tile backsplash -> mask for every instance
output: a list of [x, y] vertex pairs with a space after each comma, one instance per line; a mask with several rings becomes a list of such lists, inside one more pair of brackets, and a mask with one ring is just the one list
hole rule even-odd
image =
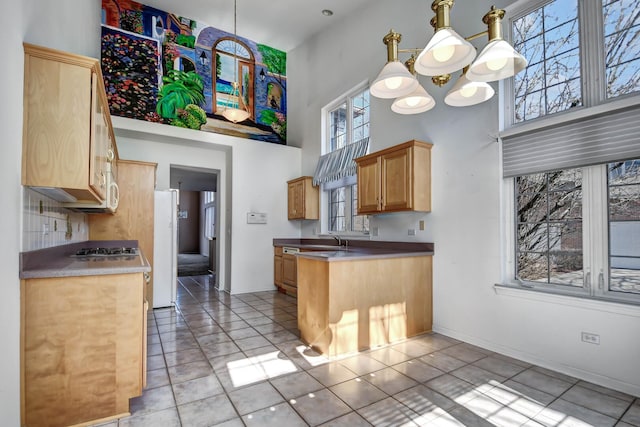
[[60, 203], [27, 187], [23, 187], [23, 214], [22, 237], [22, 251], [28, 251], [84, 241], [88, 240], [88, 223], [87, 214], [74, 212], [64, 208]]

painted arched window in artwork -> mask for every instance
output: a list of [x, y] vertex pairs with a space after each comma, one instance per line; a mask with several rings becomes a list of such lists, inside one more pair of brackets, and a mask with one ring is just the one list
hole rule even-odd
[[[215, 91], [213, 110], [220, 114], [225, 107], [232, 106], [238, 101], [241, 109], [247, 107], [252, 119], [254, 117], [253, 94], [253, 86], [254, 58], [252, 53], [242, 42], [231, 39], [222, 39], [215, 45], [216, 71], [213, 76]], [[235, 81], [239, 82], [240, 95], [240, 99], [232, 98], [233, 82]]]
[[184, 56], [179, 56], [175, 58], [174, 63], [174, 69], [186, 72], [192, 71], [196, 71], [195, 63], [193, 62], [192, 58], [191, 58]]
[[278, 111], [282, 111], [282, 101], [283, 91], [281, 86], [276, 83], [272, 82], [267, 85], [267, 101], [268, 107], [274, 110]]

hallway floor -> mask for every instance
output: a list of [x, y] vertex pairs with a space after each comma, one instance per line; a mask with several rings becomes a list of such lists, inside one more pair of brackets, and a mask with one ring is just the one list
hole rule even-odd
[[330, 360], [305, 347], [298, 337], [295, 299], [274, 291], [230, 296], [209, 286], [208, 276], [179, 277], [177, 308], [150, 311], [148, 329], [148, 386], [141, 397], [130, 400], [132, 416], [108, 423], [104, 426], [278, 426], [493, 426], [640, 426], [640, 399], [480, 348], [439, 334], [429, 333], [389, 346], [338, 359]]
[[199, 254], [185, 253], [177, 254], [177, 277], [188, 276], [197, 276], [209, 274], [209, 257]]

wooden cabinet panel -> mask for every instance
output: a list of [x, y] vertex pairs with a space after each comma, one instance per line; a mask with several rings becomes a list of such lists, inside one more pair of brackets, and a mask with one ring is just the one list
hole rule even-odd
[[395, 210], [404, 210], [412, 208], [411, 185], [411, 170], [412, 166], [411, 159], [411, 151], [408, 149], [401, 149], [381, 156], [382, 184], [382, 210], [386, 211]]
[[362, 161], [358, 165], [357, 174], [358, 186], [357, 184], [358, 198], [358, 213], [361, 214], [368, 212], [376, 212], [380, 210], [380, 193], [381, 189], [380, 182], [380, 171], [379, 158], [372, 157]]
[[419, 141], [414, 140], [355, 159], [357, 164], [358, 194], [358, 214], [372, 214], [412, 210], [427, 212], [431, 210], [431, 144]]
[[332, 357], [360, 351], [400, 341], [432, 330], [432, 256], [415, 256], [380, 259], [362, 259], [349, 261], [331, 262], [302, 257], [298, 261], [299, 278], [298, 285], [298, 325], [303, 341], [322, 353]]
[[60, 188], [79, 200], [101, 202], [105, 196], [106, 163], [109, 140], [108, 135], [112, 135], [111, 125], [99, 61], [95, 59], [32, 45], [24, 43], [25, 63], [22, 174], [22, 184], [26, 186]]
[[[118, 167], [120, 194], [120, 200], [117, 212], [113, 214], [93, 214], [89, 216], [89, 239], [94, 240], [137, 240], [140, 248], [153, 269], [154, 197], [157, 164], [153, 163], [123, 160], [118, 160]], [[153, 301], [153, 282], [151, 277], [145, 294], [148, 301]]]
[[282, 271], [282, 282], [287, 285], [292, 286], [296, 286], [297, 282], [297, 268], [296, 255], [284, 254], [282, 257], [282, 262], [283, 266]]
[[22, 280], [21, 285], [21, 334], [23, 425], [72, 425], [110, 417], [126, 415], [129, 411], [129, 399], [142, 394], [143, 382], [144, 352], [142, 344], [146, 334], [143, 316], [143, 273], [141, 273]]
[[274, 284], [277, 286], [282, 286], [283, 282], [283, 263], [282, 256], [274, 256]]
[[288, 220], [301, 219], [319, 219], [319, 190], [317, 186], [313, 186], [312, 177], [304, 176], [287, 182], [288, 186]]

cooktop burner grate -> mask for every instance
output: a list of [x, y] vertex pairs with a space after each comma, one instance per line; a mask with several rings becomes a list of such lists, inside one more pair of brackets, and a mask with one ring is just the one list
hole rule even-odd
[[111, 256], [134, 255], [138, 255], [138, 248], [132, 247], [96, 247], [94, 248], [81, 248], [73, 255], [78, 256], [91, 256], [106, 257]]

